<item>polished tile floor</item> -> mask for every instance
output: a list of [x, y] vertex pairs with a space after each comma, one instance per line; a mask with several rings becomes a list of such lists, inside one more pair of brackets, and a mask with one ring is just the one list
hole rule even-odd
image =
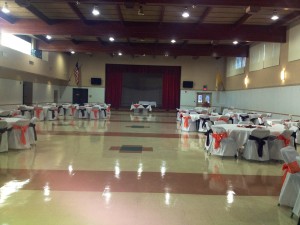
[[281, 184], [282, 164], [277, 162], [263, 163], [250, 162], [240, 159], [227, 158], [222, 160], [221, 158], [207, 155], [204, 150], [204, 135], [195, 132], [185, 133], [179, 131], [175, 113], [154, 112], [146, 116], [136, 116], [128, 111], [113, 111], [109, 119], [97, 121], [61, 119], [57, 121], [37, 122], [38, 142], [31, 150], [11, 150], [7, 153], [0, 153], [0, 225], [203, 225], [288, 225], [297, 224], [297, 218], [290, 219], [291, 208], [278, 207], [277, 202]]

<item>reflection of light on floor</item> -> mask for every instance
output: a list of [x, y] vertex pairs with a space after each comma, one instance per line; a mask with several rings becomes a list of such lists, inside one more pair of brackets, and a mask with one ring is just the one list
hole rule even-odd
[[14, 193], [18, 191], [20, 189], [25, 185], [29, 183], [30, 181], [30, 179], [28, 179], [24, 181], [18, 181], [16, 180], [7, 182], [5, 185], [0, 188], [0, 204], [2, 204], [6, 202], [4, 201]]
[[120, 162], [116, 161], [115, 168], [115, 178], [119, 179], [120, 178], [120, 174], [121, 170], [120, 169], [119, 163]]
[[164, 161], [162, 161], [162, 164], [160, 169], [161, 173], [161, 177], [164, 178], [166, 171], [166, 162]]
[[48, 181], [43, 188], [44, 189], [44, 193], [43, 191], [45, 198], [44, 196], [44, 201], [46, 201], [46, 202], [51, 200], [50, 193], [50, 187]]
[[109, 204], [111, 196], [110, 187], [108, 186], [106, 186], [102, 194], [103, 198], [104, 197], [106, 204]]
[[165, 193], [165, 203], [167, 206], [170, 205], [170, 199], [171, 197], [170, 193]]
[[69, 175], [72, 175], [70, 176], [74, 175], [73, 170], [73, 166], [70, 164], [68, 167]]
[[137, 178], [140, 179], [143, 171], [143, 164], [141, 163], [139, 163], [139, 167], [137, 171]]

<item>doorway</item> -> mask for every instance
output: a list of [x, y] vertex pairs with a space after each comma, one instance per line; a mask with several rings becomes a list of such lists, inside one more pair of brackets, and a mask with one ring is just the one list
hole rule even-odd
[[72, 103], [75, 104], [84, 105], [84, 103], [88, 103], [88, 89], [78, 88], [73, 88], [73, 99]]
[[23, 104], [26, 105], [32, 105], [33, 99], [33, 84], [32, 82], [28, 82], [24, 81], [23, 84]]
[[200, 107], [205, 107], [212, 106], [212, 93], [202, 92], [198, 92], [197, 95], [197, 106]]

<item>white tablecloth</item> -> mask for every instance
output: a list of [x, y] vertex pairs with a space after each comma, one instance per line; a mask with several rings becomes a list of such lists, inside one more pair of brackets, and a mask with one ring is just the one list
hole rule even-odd
[[156, 101], [139, 101], [139, 104], [144, 105], [148, 105], [156, 107], [157, 106]]
[[[227, 132], [229, 137], [232, 137], [237, 143], [239, 147], [242, 147], [247, 141], [251, 133], [255, 128], [247, 128], [239, 126], [236, 124], [221, 124], [219, 125], [212, 125], [214, 126], [223, 127], [226, 131]], [[273, 127], [269, 127], [266, 129], [270, 130], [271, 135], [273, 135], [277, 136], [281, 133], [282, 133], [284, 129], [280, 126], [275, 126]]]
[[1, 120], [3, 120], [7, 122], [8, 124], [8, 128], [11, 128], [17, 121], [22, 120], [27, 120], [29, 119], [17, 118], [13, 117], [11, 118], [1, 118]]
[[147, 109], [148, 111], [152, 111], [151, 105], [149, 105], [145, 107], [143, 106], [145, 105], [137, 104], [132, 104], [130, 110], [139, 109]]

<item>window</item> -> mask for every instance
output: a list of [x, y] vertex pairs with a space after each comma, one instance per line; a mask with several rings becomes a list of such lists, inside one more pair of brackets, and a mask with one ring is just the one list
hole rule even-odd
[[1, 45], [13, 49], [17, 51], [19, 51], [26, 54], [31, 55], [31, 43], [28, 42], [16, 36], [11, 34], [1, 32]]
[[235, 65], [235, 69], [237, 69], [244, 68], [246, 65], [246, 57], [236, 57]]

